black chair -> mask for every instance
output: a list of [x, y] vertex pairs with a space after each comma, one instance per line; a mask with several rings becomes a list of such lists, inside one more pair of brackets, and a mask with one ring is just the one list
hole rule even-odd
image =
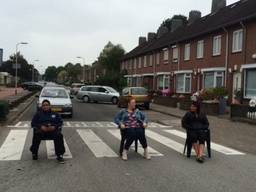
[[[189, 134], [187, 130], [187, 137], [185, 143], [183, 154], [185, 155], [186, 149], [187, 151], [187, 157], [190, 158], [191, 156], [192, 146], [192, 142], [189, 142], [192, 140], [189, 138]], [[211, 158], [211, 134], [209, 129], [205, 130], [205, 131], [207, 134], [206, 143], [207, 147], [208, 157]]]
[[[120, 128], [121, 139], [119, 153], [121, 157], [122, 155], [122, 153], [123, 151], [126, 138], [126, 134], [125, 130], [121, 130]], [[137, 154], [138, 150], [138, 141], [136, 138], [135, 143], [135, 151]]]

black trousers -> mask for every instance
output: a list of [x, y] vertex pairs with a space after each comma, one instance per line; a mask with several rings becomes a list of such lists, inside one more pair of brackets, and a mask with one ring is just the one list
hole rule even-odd
[[30, 151], [34, 154], [38, 154], [38, 150], [41, 142], [41, 140], [52, 140], [54, 141], [55, 153], [58, 156], [62, 155], [65, 153], [65, 149], [63, 137], [62, 133], [59, 131], [49, 132], [45, 132], [37, 130], [34, 130], [32, 142], [32, 146], [30, 147]]
[[126, 131], [126, 137], [125, 150], [129, 150], [129, 149], [132, 144], [136, 139], [140, 141], [140, 143], [144, 149], [147, 148], [147, 142], [145, 134], [145, 129], [143, 128], [127, 128]]

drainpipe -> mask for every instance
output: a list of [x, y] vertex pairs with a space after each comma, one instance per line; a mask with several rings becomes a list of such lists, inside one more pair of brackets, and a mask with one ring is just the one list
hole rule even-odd
[[226, 28], [224, 26], [223, 29], [225, 31], [226, 35], [226, 44], [225, 59], [225, 86], [227, 87], [228, 70], [228, 61], [229, 47], [229, 34]]
[[153, 80], [153, 90], [157, 89], [156, 88], [155, 83], [156, 85], [156, 57], [157, 51], [155, 55], [153, 50], [152, 52], [152, 54], [153, 60], [152, 58], [153, 66], [153, 75], [154, 73]]
[[[246, 45], [247, 41], [246, 42], [247, 38], [247, 31], [246, 27], [242, 21], [240, 23], [241, 27], [242, 25], [243, 31], [243, 54], [244, 64], [246, 64], [246, 53], [247, 51], [246, 49], [247, 45], [246, 47], [247, 43]], [[243, 86], [241, 86], [241, 90], [243, 94], [244, 92], [243, 96], [245, 93], [245, 87]], [[242, 81], [241, 83], [242, 85], [246, 85], [245, 84], [244, 78], [240, 80]], [[244, 76], [243, 74], [242, 77]]]

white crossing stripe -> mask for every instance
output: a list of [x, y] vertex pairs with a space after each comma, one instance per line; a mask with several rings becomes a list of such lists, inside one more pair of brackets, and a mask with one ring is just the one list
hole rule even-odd
[[[152, 156], [165, 156], [151, 147], [148, 146], [148, 151], [151, 157]], [[107, 131], [119, 140], [121, 140], [120, 130], [109, 130]], [[138, 147], [138, 153], [142, 155], [143, 156], [144, 154], [144, 150], [139, 144]], [[135, 149], [134, 143], [132, 146], [133, 149]]]
[[0, 161], [15, 160], [20, 160], [21, 158], [25, 143], [28, 132], [28, 130], [11, 130], [8, 135], [1, 147], [0, 150]]
[[[213, 142], [211, 142], [211, 149], [212, 149], [223, 154], [228, 155], [245, 155], [245, 154], [236, 150], [220, 145]], [[186, 133], [182, 132], [183, 131], [173, 130], [165, 130], [165, 132], [167, 132], [171, 134], [175, 135], [184, 139], [186, 139]]]
[[146, 130], [146, 136], [166, 146], [169, 148], [170, 148], [180, 153], [183, 153], [184, 145], [181, 144], [167, 137], [161, 135], [155, 132], [148, 130]]
[[106, 157], [118, 157], [118, 155], [105, 143], [91, 130], [90, 129], [86, 129], [84, 130], [78, 129], [77, 131], [80, 136], [89, 148], [97, 158]]
[[[54, 141], [52, 140], [46, 140], [46, 144], [47, 154], [48, 159], [56, 159], [55, 151], [54, 146]], [[66, 151], [64, 155], [63, 156], [64, 159], [71, 159], [72, 157], [72, 155], [65, 139], [64, 140], [65, 151]]]

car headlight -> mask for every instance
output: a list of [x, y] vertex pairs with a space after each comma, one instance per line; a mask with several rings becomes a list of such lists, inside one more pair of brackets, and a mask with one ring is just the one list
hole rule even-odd
[[64, 107], [72, 108], [72, 104], [65, 104]]

